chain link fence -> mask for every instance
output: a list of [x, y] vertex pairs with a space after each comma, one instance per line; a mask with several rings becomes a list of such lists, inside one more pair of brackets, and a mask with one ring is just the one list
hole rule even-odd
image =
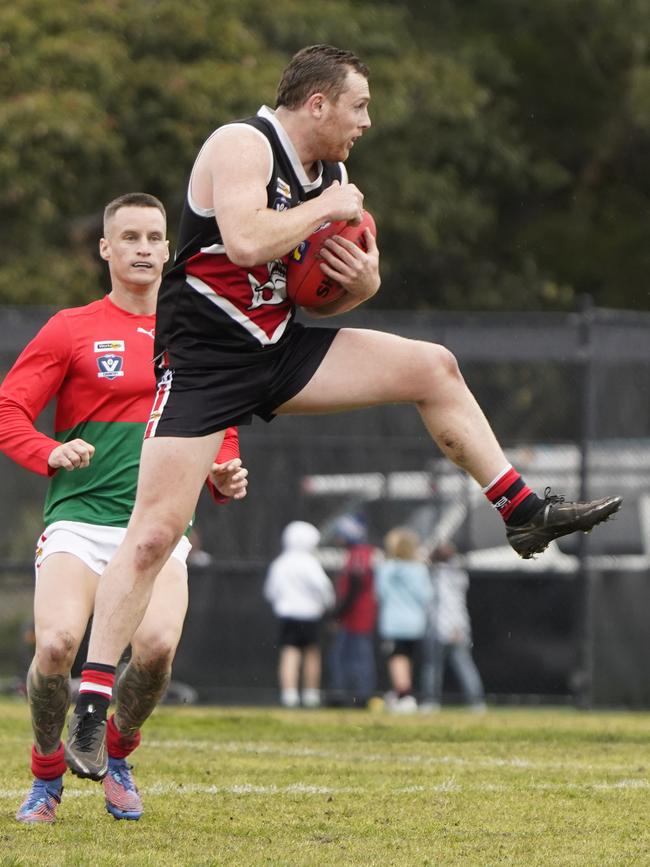
[[[474, 629], [475, 655], [489, 694], [505, 701], [528, 697], [595, 704], [650, 705], [650, 685], [644, 670], [650, 642], [642, 613], [647, 610], [650, 555], [650, 314], [589, 309], [574, 314], [456, 314], [354, 311], [338, 324], [375, 328], [445, 344], [458, 356], [462, 370], [514, 465], [540, 494], [547, 487], [570, 498], [622, 494], [626, 501], [618, 517], [588, 536], [569, 536], [533, 562], [522, 563], [505, 544], [501, 519], [489, 508], [475, 483], [446, 462], [428, 438], [415, 409], [403, 406], [383, 407], [331, 416], [280, 418], [268, 426], [259, 421], [241, 430], [242, 453], [251, 474], [248, 499], [219, 509], [202, 497], [196, 515], [206, 562], [192, 568], [190, 612], [174, 675], [191, 682], [205, 700], [264, 701], [275, 696], [275, 623], [260, 593], [267, 564], [278, 553], [280, 533], [288, 521], [299, 518], [315, 523], [323, 533], [322, 561], [334, 576], [344, 553], [329, 544], [330, 530], [339, 515], [352, 511], [365, 513], [375, 545], [394, 524], [410, 524], [427, 543], [451, 537], [465, 555], [472, 580], [469, 600]], [[9, 676], [24, 663], [24, 624], [30, 616], [32, 547], [41, 529], [40, 514], [46, 483], [0, 457], [0, 575], [3, 603], [0, 619], [0, 673]], [[0, 374], [4, 372], [51, 311], [31, 309], [0, 309]], [[52, 422], [49, 410], [41, 421], [45, 427]]]

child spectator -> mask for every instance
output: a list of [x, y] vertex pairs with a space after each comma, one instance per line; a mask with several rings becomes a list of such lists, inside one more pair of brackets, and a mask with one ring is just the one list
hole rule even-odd
[[423, 646], [423, 661], [421, 673], [421, 711], [434, 711], [440, 708], [445, 668], [449, 661], [461, 688], [465, 700], [473, 711], [484, 711], [486, 707], [482, 681], [471, 652], [472, 642], [470, 621], [466, 598], [469, 585], [469, 575], [460, 563], [455, 546], [450, 542], [443, 542], [434, 549], [431, 555], [432, 567], [431, 571], [435, 599]]
[[388, 657], [388, 671], [393, 693], [388, 696], [388, 705], [391, 710], [401, 713], [414, 712], [418, 707], [412, 691], [413, 659], [425, 632], [427, 619], [427, 609], [433, 594], [428, 570], [420, 555], [420, 540], [416, 533], [404, 527], [396, 527], [387, 534], [385, 541], [387, 560], [378, 567], [376, 577], [376, 592], [379, 604], [379, 634]]
[[320, 643], [323, 616], [334, 605], [335, 597], [333, 586], [314, 553], [321, 536], [316, 527], [304, 521], [293, 521], [284, 529], [282, 536], [283, 552], [270, 565], [263, 592], [280, 622], [279, 682], [281, 703], [286, 707], [297, 707], [300, 703], [299, 685], [302, 681], [302, 704], [306, 707], [319, 707], [320, 701], [321, 652]]

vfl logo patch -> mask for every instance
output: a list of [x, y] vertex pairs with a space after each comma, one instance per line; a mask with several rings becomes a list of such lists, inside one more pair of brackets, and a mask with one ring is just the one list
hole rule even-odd
[[119, 351], [125, 351], [125, 344], [124, 340], [106, 340], [104, 341], [99, 341], [94, 343], [94, 352], [103, 352], [110, 351], [114, 352]]
[[123, 363], [123, 357], [112, 354], [107, 354], [97, 358], [97, 362], [99, 370], [98, 374], [98, 378], [104, 378], [112, 380], [118, 377], [124, 376]]

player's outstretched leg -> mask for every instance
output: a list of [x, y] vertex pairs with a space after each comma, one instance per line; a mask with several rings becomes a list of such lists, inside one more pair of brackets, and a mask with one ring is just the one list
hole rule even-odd
[[[443, 346], [362, 329], [342, 329], [338, 333], [316, 373], [296, 396], [274, 410], [278, 414], [331, 412], [387, 403], [415, 403], [430, 434], [441, 450], [455, 465], [469, 473], [481, 486], [486, 497], [504, 520], [508, 542], [522, 558], [527, 559], [545, 550], [552, 540], [577, 531], [587, 532], [613, 515], [620, 507], [622, 500], [617, 496], [584, 503], [569, 503], [547, 491], [543, 499], [529, 488], [518, 472], [508, 462], [483, 412], [467, 387], [453, 355]], [[354, 369], [354, 379], [347, 374]]]

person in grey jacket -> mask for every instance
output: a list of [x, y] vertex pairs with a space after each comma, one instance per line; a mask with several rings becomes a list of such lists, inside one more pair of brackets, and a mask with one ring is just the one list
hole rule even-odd
[[486, 708], [482, 681], [471, 652], [472, 644], [471, 626], [466, 597], [469, 586], [469, 575], [460, 562], [455, 546], [450, 542], [441, 542], [431, 553], [431, 574], [434, 590], [434, 602], [430, 609], [429, 621], [423, 645], [423, 659], [421, 673], [421, 711], [434, 711], [440, 708], [445, 667], [447, 662], [451, 665], [466, 701], [472, 710], [482, 711]]
[[378, 631], [388, 658], [388, 670], [392, 691], [387, 698], [389, 709], [402, 713], [413, 712], [418, 707], [412, 690], [413, 659], [425, 632], [427, 620], [427, 609], [432, 597], [432, 589], [427, 567], [421, 557], [421, 543], [417, 534], [405, 527], [396, 527], [385, 536], [385, 547], [387, 558], [377, 569], [375, 589], [379, 605]]

